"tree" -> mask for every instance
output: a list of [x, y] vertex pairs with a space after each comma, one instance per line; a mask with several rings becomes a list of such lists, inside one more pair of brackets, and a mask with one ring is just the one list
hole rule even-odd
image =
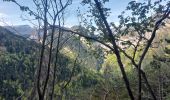
[[[135, 45], [134, 53], [133, 57], [130, 56], [123, 50], [116, 45], [116, 39], [118, 39], [114, 36], [113, 35], [108, 23], [106, 20], [107, 12], [108, 9], [102, 7], [104, 6], [100, 4], [102, 3], [95, 0], [93, 1], [95, 1], [95, 5], [92, 1], [83, 0], [83, 3], [86, 4], [91, 4], [89, 5], [93, 8], [89, 10], [92, 14], [92, 17], [95, 17], [96, 23], [96, 24], [98, 27], [103, 33], [104, 37], [107, 37], [104, 39], [108, 39], [109, 41], [113, 46], [114, 47], [111, 47], [101, 40], [87, 36], [74, 32], [72, 33], [78, 34], [88, 39], [91, 39], [101, 43], [102, 44], [109, 48], [116, 54], [119, 65], [122, 71], [123, 76], [129, 95], [130, 96], [132, 100], [134, 99], [134, 97], [131, 91], [129, 84], [123, 65], [121, 61], [119, 50], [129, 58], [134, 66], [138, 69], [139, 83], [138, 99], [140, 100], [141, 98], [141, 73], [148, 87], [150, 92], [155, 100], [156, 98], [151, 87], [148, 82], [146, 77], [144, 71], [141, 70], [141, 65], [144, 58], [154, 38], [159, 26], [161, 25], [162, 21], [168, 17], [170, 12], [169, 9], [169, 5], [167, 2], [167, 10], [163, 11], [164, 7], [160, 5], [160, 2], [162, 1], [156, 1], [152, 6], [150, 0], [148, 2], [148, 4], [144, 3], [138, 3], [134, 1], [130, 2], [129, 5], [132, 5], [127, 7], [127, 10], [132, 10], [132, 17], [128, 16], [127, 18], [122, 18], [124, 17], [120, 16], [120, 22], [121, 22], [119, 27], [115, 27], [116, 31], [117, 31], [120, 33], [118, 34], [127, 32], [128, 34], [127, 30], [134, 26], [136, 32], [141, 31], [142, 34], [145, 34], [147, 32], [152, 31], [151, 37], [149, 39], [139, 60], [138, 65], [135, 61], [135, 55], [138, 47], [141, 40], [141, 38], [142, 38], [146, 39], [140, 34], [139, 33], [140, 37], [136, 46]], [[158, 15], [161, 15], [162, 13], [162, 17], [157, 21], [156, 22], [155, 21], [158, 18], [152, 16], [148, 17], [144, 14], [147, 14], [149, 9], [154, 9]], [[121, 27], [122, 24], [125, 25], [126, 30], [121, 31], [122, 25]], [[135, 22], [136, 18], [136, 17], [141, 21], [137, 23]], [[153, 25], [154, 21], [156, 25]], [[107, 2], [104, 0], [103, 3]], [[152, 28], [153, 28], [153, 30], [149, 30]], [[157, 5], [159, 5], [158, 7], [157, 9]], [[139, 8], [136, 10], [134, 9]], [[115, 26], [114, 23], [113, 26]], [[146, 26], [149, 25], [151, 26]], [[141, 26], [143, 27], [138, 27]]]
[[[113, 22], [111, 25], [107, 22], [107, 18], [109, 9], [104, 7], [104, 3], [108, 2], [108, 0], [103, 0], [99, 2], [98, 0], [94, 0], [94, 2], [90, 0], [83, 0], [82, 3], [90, 5], [90, 10], [91, 16], [86, 17], [94, 21], [94, 26], [92, 22], [86, 27], [90, 32], [86, 34], [76, 31], [67, 29], [60, 26], [60, 21], [57, 27], [55, 21], [58, 19], [59, 22], [62, 15], [62, 11], [70, 4], [70, 0], [67, 1], [64, 7], [61, 0], [59, 2], [59, 6], [60, 10], [58, 10], [56, 0], [52, 1], [53, 0], [47, 1], [41, 1], [33, 0], [38, 10], [37, 13], [34, 12], [27, 7], [19, 5], [15, 0], [10, 0], [19, 6], [23, 11], [28, 11], [30, 15], [34, 15], [38, 20], [43, 22], [43, 30], [44, 34], [43, 39], [41, 52], [40, 59], [40, 64], [38, 74], [37, 87], [38, 89], [39, 99], [42, 100], [44, 99], [49, 78], [51, 66], [52, 58], [53, 42], [55, 29], [59, 29], [59, 31], [69, 32], [85, 38], [88, 40], [92, 40], [100, 43], [111, 50], [114, 55], [115, 53], [123, 78], [124, 82], [130, 98], [133, 100], [135, 99], [135, 97], [130, 86], [130, 83], [125, 70], [125, 67], [122, 61], [121, 54], [122, 53], [130, 60], [137, 70], [138, 74], [138, 99], [141, 100], [142, 96], [141, 94], [142, 86], [142, 76], [147, 86], [152, 97], [156, 100], [156, 97], [148, 81], [144, 71], [142, 69], [142, 63], [155, 37], [157, 31], [164, 21], [169, 15], [170, 11], [168, 2], [165, 6], [161, 5], [162, 0], [156, 1], [152, 4], [151, 0], [148, 0], [148, 2], [140, 3], [133, 1], [131, 1], [127, 7], [127, 10], [131, 11], [132, 16], [124, 17], [124, 12], [119, 16], [120, 20], [120, 25], [116, 26]], [[123, 47], [123, 49], [116, 43], [121, 41], [120, 35], [127, 35], [124, 33], [131, 33], [129, 32], [137, 33], [138, 36], [136, 45], [130, 40], [121, 42], [127, 46], [134, 49], [133, 55], [129, 55]], [[47, 75], [44, 82], [42, 89], [41, 90], [40, 83], [40, 78], [42, 71], [43, 62], [45, 57], [44, 56], [45, 49], [49, 50], [47, 69]], [[50, 44], [49, 49], [45, 47], [46, 39], [48, 35], [47, 31], [49, 27], [52, 29], [52, 33], [50, 35]], [[140, 57], [136, 57], [136, 52], [142, 48]], [[151, 32], [150, 38], [146, 38], [145, 35], [147, 32]], [[143, 44], [146, 40], [146, 45], [143, 47], [140, 46], [142, 40]], [[155, 11], [154, 15], [150, 15], [150, 11]], [[58, 57], [58, 50], [57, 48], [56, 57], [56, 62]], [[93, 32], [101, 32], [95, 36]], [[112, 26], [115, 31], [113, 32], [110, 26]], [[55, 73], [55, 68], [54, 71]], [[54, 88], [54, 83], [53, 86]]]
[[[58, 19], [58, 24], [60, 24], [64, 13], [63, 13], [65, 9], [69, 4], [70, 6], [71, 0], [67, 0], [64, 2], [60, 0], [59, 1], [55, 0], [44, 0], [46, 1], [38, 0], [33, 0], [33, 2], [35, 6], [37, 11], [34, 10], [36, 9], [31, 10], [30, 8], [26, 6], [22, 6], [22, 4], [20, 4], [15, 0], [3, 0], [6, 1], [10, 1], [14, 3], [19, 6], [22, 11], [25, 11], [29, 13], [30, 15], [35, 17], [35, 19], [37, 19], [40, 28], [43, 27], [43, 35], [41, 51], [40, 56], [39, 63], [39, 67], [37, 73], [37, 89], [38, 95], [40, 100], [44, 100], [45, 95], [47, 86], [48, 84], [50, 73], [52, 62], [52, 52], [53, 48], [54, 34], [56, 31], [55, 27]], [[47, 58], [46, 58], [44, 54], [47, 50], [48, 49], [46, 45], [47, 41], [46, 42], [48, 35], [50, 35], [50, 41], [49, 54]], [[42, 68], [43, 66], [47, 66], [47, 73], [45, 78], [42, 79], [45, 80], [41, 82], [42, 76]], [[58, 50], [57, 48], [56, 55], [56, 62], [58, 57]], [[44, 60], [47, 59], [48, 59], [47, 65], [45, 65]], [[48, 33], [49, 30], [51, 30], [51, 33]], [[54, 88], [51, 90], [54, 91]], [[56, 69], [55, 66], [54, 69]], [[58, 49], [58, 44], [57, 47]], [[60, 25], [59, 26], [60, 28]], [[58, 39], [59, 41], [59, 38]], [[52, 95], [53, 97], [53, 94]], [[52, 97], [51, 98], [52, 100]]]

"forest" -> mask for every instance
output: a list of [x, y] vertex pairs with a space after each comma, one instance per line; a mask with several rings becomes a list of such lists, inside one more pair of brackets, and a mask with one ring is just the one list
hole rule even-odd
[[77, 15], [77, 19], [79, 23], [68, 27], [66, 21], [70, 6], [72, 6], [76, 0], [30, 0], [31, 4], [25, 5], [23, 0], [2, 0], [2, 3], [11, 3], [15, 5], [24, 13], [28, 16], [25, 20], [29, 21], [34, 26], [22, 26], [24, 27], [6, 26], [0, 25], [0, 100], [170, 100], [170, 0], [127, 0], [129, 1], [124, 10], [117, 15], [118, 21], [116, 21], [110, 17], [114, 11], [110, 5], [108, 8], [107, 4], [115, 5], [117, 4], [111, 4], [113, 0], [79, 0], [81, 6], [73, 12]]

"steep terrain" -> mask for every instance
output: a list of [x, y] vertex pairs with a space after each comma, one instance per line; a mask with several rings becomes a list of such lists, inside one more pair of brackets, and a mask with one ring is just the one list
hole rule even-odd
[[39, 46], [38, 45], [38, 44], [32, 41], [30, 41], [23, 37], [15, 34], [6, 29], [2, 27], [0, 27], [0, 79], [0, 99], [10, 100], [19, 99], [19, 98], [21, 95], [25, 95], [25, 91], [29, 90], [32, 86], [33, 84], [34, 74], [36, 66], [37, 60], [35, 53]]

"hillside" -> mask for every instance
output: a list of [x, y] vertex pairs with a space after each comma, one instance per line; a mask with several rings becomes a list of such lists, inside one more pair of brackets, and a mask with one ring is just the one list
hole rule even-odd
[[2, 26], [7, 29], [13, 33], [15, 33], [16, 34], [24, 37], [27, 38], [31, 37], [32, 34], [36, 32], [36, 29], [31, 27], [32, 26], [26, 25], [18, 25], [14, 26]]
[[1, 76], [0, 85], [1, 83], [0, 88], [1, 88], [0, 93], [0, 99], [10, 100], [15, 99], [20, 96], [24, 94], [25, 91], [29, 89], [33, 86], [34, 74], [37, 62], [36, 63], [37, 58], [35, 54], [39, 46], [38, 45], [38, 44], [32, 41], [30, 41], [23, 37], [15, 34], [6, 29], [2, 27], [0, 27], [0, 78]]
[[36, 42], [27, 40], [25, 37], [18, 35], [17, 35], [5, 28], [1, 27], [0, 28], [0, 47], [4, 49], [2, 50], [5, 51], [12, 53], [16, 53], [23, 52], [27, 54], [30, 54], [31, 52], [36, 50], [35, 46], [36, 47], [39, 47], [37, 43]]
[[[0, 27], [0, 77], [4, 77], [0, 80], [1, 86], [0, 94], [0, 98], [4, 98], [8, 100], [15, 99], [21, 96], [21, 95], [25, 95], [27, 98], [30, 94], [28, 93], [32, 93], [31, 90], [34, 86], [34, 76], [37, 65], [38, 53], [36, 52], [40, 46], [39, 44], [24, 37], [16, 34], [3, 27]], [[70, 76], [71, 72], [74, 67], [74, 62], [76, 55], [79, 55], [79, 61], [81, 61], [81, 63], [77, 65], [76, 69], [80, 71], [80, 72], [76, 71], [75, 76], [82, 71], [83, 66], [84, 67], [90, 69], [96, 69], [99, 65], [97, 67], [97, 61], [96, 57], [92, 55], [89, 51], [89, 47], [84, 43], [79, 40], [77, 36], [72, 35], [68, 35], [68, 33], [63, 33], [61, 41], [60, 40], [62, 47], [60, 54], [59, 55], [60, 59], [59, 64], [62, 64], [60, 69], [59, 70], [63, 73], [61, 73], [57, 76], [60, 77], [58, 81], [68, 80]], [[48, 56], [48, 49], [45, 54], [45, 56]], [[57, 41], [55, 41], [54, 44], [57, 44]], [[43, 70], [46, 70], [45, 66]], [[80, 76], [84, 78], [86, 76]], [[56, 35], [58, 34], [56, 31]], [[80, 77], [79, 75], [78, 80]], [[74, 81], [77, 81], [77, 77], [76, 80]], [[11, 92], [8, 91], [13, 91]]]

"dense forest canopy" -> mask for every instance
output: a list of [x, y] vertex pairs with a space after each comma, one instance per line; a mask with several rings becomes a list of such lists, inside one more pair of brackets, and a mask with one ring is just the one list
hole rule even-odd
[[[31, 0], [27, 6], [19, 0], [3, 0], [3, 3], [13, 3], [24, 13], [29, 15], [26, 20], [33, 24], [34, 28], [27, 25], [15, 26], [0, 26], [0, 100], [170, 100], [170, 19], [170, 1], [166, 0], [143, 0], [129, 1], [124, 11], [121, 12], [117, 17], [120, 21], [116, 21], [110, 17], [114, 10], [112, 7], [107, 7], [106, 4], [111, 3], [111, 0], [81, 0], [81, 6], [75, 10], [79, 21], [78, 25], [73, 25], [70, 28], [66, 27], [65, 19], [68, 18], [67, 13], [72, 10], [66, 9], [73, 5], [74, 0]], [[82, 10], [81, 8], [85, 8], [87, 10]]]

